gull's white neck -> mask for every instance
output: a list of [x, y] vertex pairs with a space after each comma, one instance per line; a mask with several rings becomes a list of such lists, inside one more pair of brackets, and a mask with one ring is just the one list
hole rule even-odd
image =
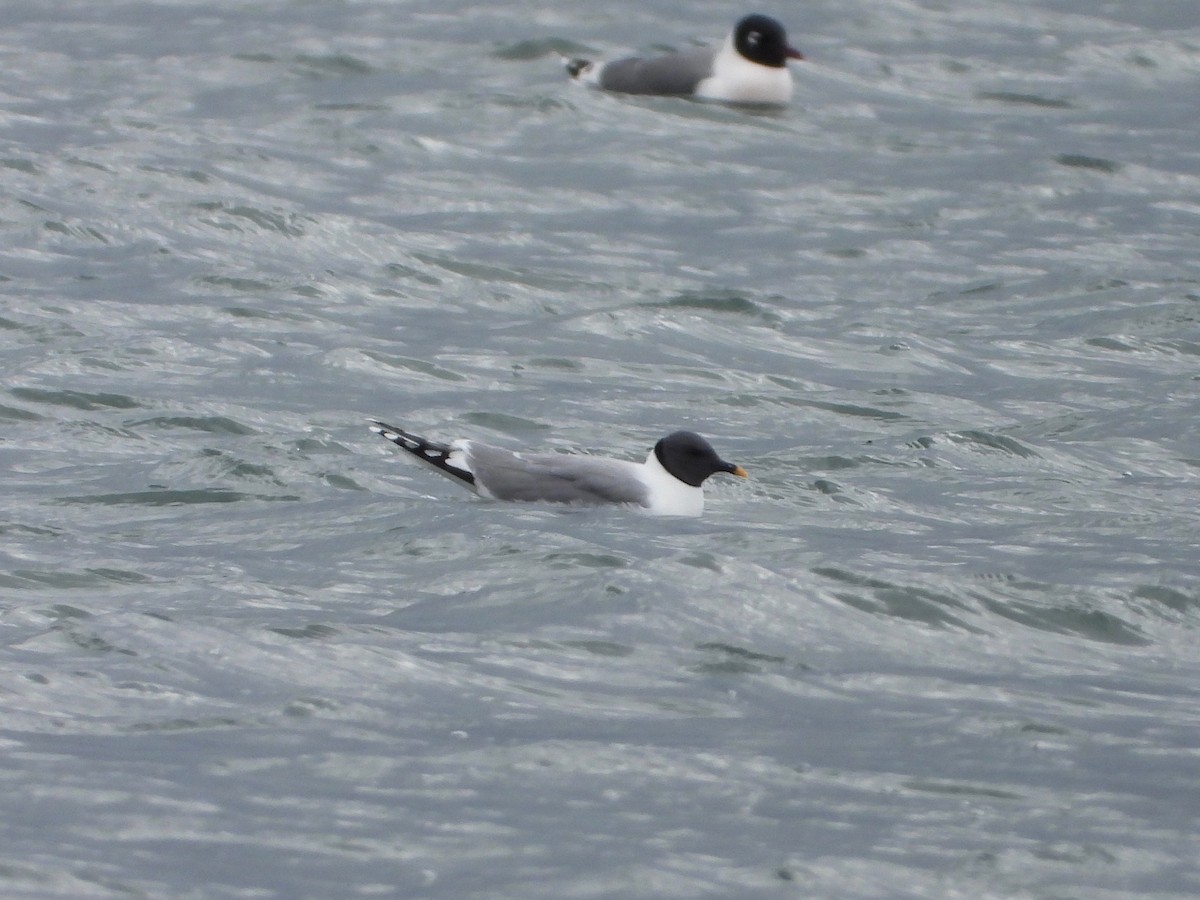
[[643, 468], [642, 477], [648, 488], [649, 492], [646, 508], [648, 513], [655, 515], [678, 516], [700, 516], [704, 508], [704, 497], [702, 488], [688, 485], [673, 476], [664, 469], [653, 450], [649, 454]]
[[697, 97], [728, 102], [745, 103], [784, 104], [790, 100], [793, 88], [792, 76], [786, 66], [780, 68], [765, 66], [751, 61], [736, 51], [731, 34], [726, 40], [714, 59], [712, 75], [698, 85], [695, 93]]

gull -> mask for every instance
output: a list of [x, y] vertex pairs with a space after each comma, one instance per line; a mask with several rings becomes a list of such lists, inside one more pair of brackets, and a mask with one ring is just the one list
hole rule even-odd
[[792, 95], [792, 77], [787, 68], [787, 59], [804, 59], [800, 52], [789, 45], [784, 28], [777, 20], [761, 14], [750, 14], [741, 19], [720, 48], [701, 48], [650, 58], [634, 57], [605, 62], [577, 59], [565, 60], [565, 66], [572, 79], [607, 90], [633, 94], [678, 95], [728, 102], [754, 104], [786, 104]]
[[516, 452], [465, 438], [442, 444], [373, 419], [369, 428], [413, 456], [483, 497], [509, 501], [536, 501], [590, 506], [603, 505], [629, 505], [658, 516], [700, 516], [704, 507], [703, 482], [712, 474], [725, 473], [747, 478], [744, 468], [721, 459], [706, 439], [691, 431], [677, 431], [659, 440], [642, 463], [590, 455], [543, 452]]

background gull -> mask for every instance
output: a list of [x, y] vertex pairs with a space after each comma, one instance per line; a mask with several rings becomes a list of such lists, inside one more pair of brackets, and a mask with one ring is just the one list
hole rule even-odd
[[740, 19], [721, 47], [695, 49], [652, 58], [632, 57], [607, 62], [573, 59], [566, 62], [567, 71], [576, 80], [611, 91], [636, 94], [681, 95], [728, 102], [782, 104], [791, 99], [792, 79], [787, 67], [787, 59], [804, 59], [800, 52], [789, 45], [784, 28], [777, 20], [761, 14], [753, 14]]

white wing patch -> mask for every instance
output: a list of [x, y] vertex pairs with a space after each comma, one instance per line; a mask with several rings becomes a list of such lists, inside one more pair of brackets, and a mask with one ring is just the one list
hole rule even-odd
[[473, 475], [474, 473], [468, 460], [470, 449], [469, 441], [461, 440], [456, 440], [450, 444], [451, 451], [445, 458], [445, 464], [465, 473]]

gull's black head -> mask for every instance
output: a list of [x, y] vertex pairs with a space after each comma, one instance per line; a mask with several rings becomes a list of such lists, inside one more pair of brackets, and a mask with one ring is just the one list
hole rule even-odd
[[784, 28], [776, 19], [760, 14], [751, 14], [740, 20], [735, 27], [733, 37], [734, 46], [740, 55], [755, 63], [772, 68], [784, 68], [788, 59], [804, 59], [803, 55], [788, 44]]
[[709, 475], [723, 472], [747, 478], [746, 472], [739, 466], [726, 462], [719, 457], [708, 441], [698, 434], [687, 431], [677, 431], [658, 441], [654, 449], [655, 456], [666, 471], [679, 480], [693, 487], [699, 487]]

